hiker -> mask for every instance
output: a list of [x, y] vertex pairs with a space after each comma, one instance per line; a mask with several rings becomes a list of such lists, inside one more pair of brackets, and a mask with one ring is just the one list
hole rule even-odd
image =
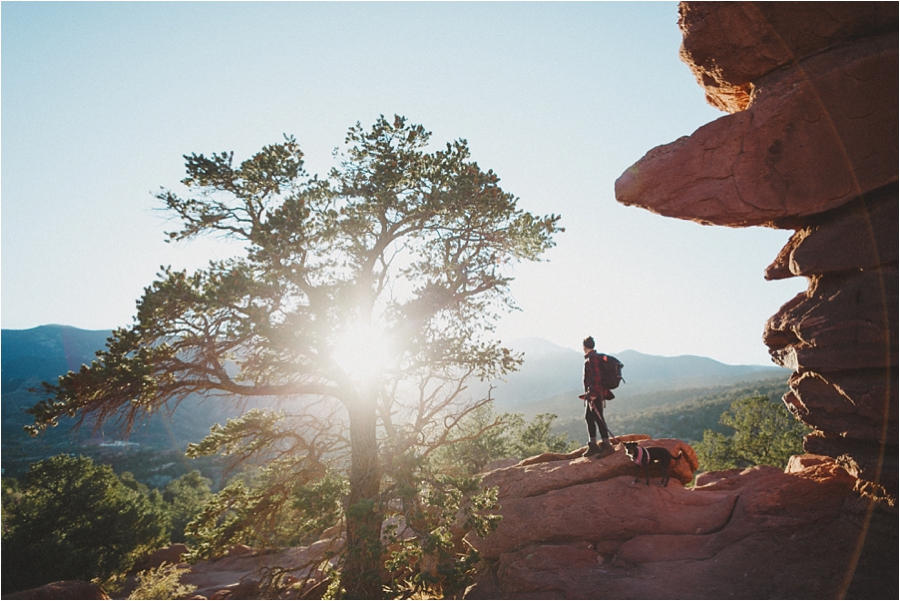
[[[584, 370], [584, 385], [585, 393], [583, 397], [586, 407], [585, 418], [589, 436], [588, 448], [581, 456], [588, 457], [597, 455], [604, 457], [615, 451], [609, 441], [609, 432], [603, 415], [604, 401], [610, 397], [609, 391], [603, 384], [600, 362], [602, 357], [596, 352], [594, 338], [589, 336], [583, 340], [583, 347], [585, 355]], [[601, 444], [597, 445], [597, 433], [598, 427], [601, 438]]]

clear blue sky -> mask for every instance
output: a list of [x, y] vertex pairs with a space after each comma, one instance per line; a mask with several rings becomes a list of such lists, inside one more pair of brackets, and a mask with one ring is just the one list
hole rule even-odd
[[436, 143], [465, 137], [479, 165], [494, 170], [527, 211], [561, 214], [566, 231], [543, 263], [518, 267], [513, 292], [522, 310], [503, 319], [496, 332], [505, 341], [534, 335], [576, 349], [584, 335], [593, 334], [607, 353], [628, 348], [659, 355], [697, 354], [729, 363], [769, 363], [761, 337], [764, 321], [805, 286], [805, 281], [765, 282], [762, 274], [791, 232], [703, 227], [616, 204], [613, 181], [652, 147], [670, 142], [723, 115], [707, 105], [689, 70], [678, 59], [679, 34], [676, 3], [25, 3], [2, 3], [2, 328], [20, 329], [56, 322], [87, 329], [105, 329], [131, 324], [135, 302], [161, 265], [195, 269], [235, 251], [213, 240], [167, 245], [162, 232], [171, 229], [152, 194], [161, 187], [175, 187], [183, 175], [183, 154], [234, 150], [239, 161], [286, 133], [296, 136], [306, 154], [309, 172], [325, 174], [348, 127], [358, 121], [370, 125], [379, 114], [401, 114], [431, 130]]

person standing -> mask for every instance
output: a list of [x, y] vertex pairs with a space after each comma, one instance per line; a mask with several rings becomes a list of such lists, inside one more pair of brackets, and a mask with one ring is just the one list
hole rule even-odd
[[[585, 356], [584, 369], [584, 385], [585, 395], [581, 398], [585, 400], [586, 409], [585, 416], [589, 437], [588, 449], [581, 455], [588, 458], [597, 455], [601, 457], [609, 455], [614, 450], [609, 441], [609, 432], [603, 414], [604, 402], [608, 397], [609, 390], [603, 386], [601, 367], [601, 356], [595, 349], [595, 342], [593, 337], [589, 336], [583, 340], [583, 347]], [[598, 429], [602, 444], [597, 444]]]

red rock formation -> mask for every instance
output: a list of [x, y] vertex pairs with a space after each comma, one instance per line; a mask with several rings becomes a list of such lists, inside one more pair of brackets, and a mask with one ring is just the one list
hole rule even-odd
[[796, 3], [778, 2], [686, 2], [681, 5], [679, 25], [683, 31], [682, 59], [693, 71], [699, 84], [705, 89], [708, 101], [712, 106], [731, 113], [746, 109], [759, 83], [767, 75], [784, 67], [789, 67], [806, 58], [833, 46], [885, 32], [896, 32], [898, 20], [896, 7], [884, 2], [841, 2], [821, 3], [813, 10], [797, 7]]
[[189, 568], [190, 572], [179, 579], [181, 583], [197, 586], [196, 595], [212, 599], [236, 599], [259, 598], [257, 588], [267, 572], [274, 568], [287, 570], [291, 581], [300, 584], [294, 594], [306, 592], [327, 581], [329, 577], [319, 569], [322, 562], [333, 558], [343, 543], [342, 538], [327, 538], [306, 547], [287, 549], [277, 552], [256, 552], [242, 545], [237, 546], [235, 552], [219, 559], [198, 562], [194, 565], [183, 564], [179, 567]]
[[897, 112], [898, 36], [895, 32], [834, 48], [772, 74], [760, 82], [747, 109], [719, 119], [670, 144], [653, 149], [616, 181], [616, 198], [624, 204], [640, 206], [663, 215], [727, 226], [773, 225], [832, 209], [897, 180]]
[[817, 430], [805, 442], [806, 451], [833, 456], [865, 482], [860, 487], [896, 504], [898, 492], [898, 328], [898, 124], [898, 4], [894, 3], [824, 3], [686, 2], [679, 5], [684, 39], [681, 55], [706, 91], [710, 103], [732, 113], [698, 129], [693, 135], [652, 150], [616, 181], [617, 200], [665, 215], [725, 226], [764, 225], [794, 229], [796, 233], [765, 273], [768, 279], [803, 276], [809, 279], [809, 289], [784, 305], [765, 325], [764, 339], [776, 363], [796, 370], [786, 402], [797, 417]]
[[139, 560], [130, 571], [129, 574], [136, 574], [142, 571], [158, 568], [164, 563], [171, 565], [176, 565], [182, 562], [182, 556], [190, 551], [184, 543], [176, 543], [166, 547], [155, 550]]
[[[864, 521], [879, 507], [892, 508], [880, 531], [869, 530], [856, 547], [862, 550], [853, 582], [857, 594], [890, 573], [889, 597], [896, 596], [896, 570], [883, 570], [872, 563], [877, 556], [897, 563], [898, 429], [898, 36], [898, 5], [894, 3], [682, 2], [679, 8], [684, 39], [681, 54], [714, 106], [731, 113], [670, 144], [653, 149], [615, 182], [618, 201], [669, 216], [725, 226], [765, 225], [796, 230], [794, 235], [765, 273], [767, 279], [803, 276], [810, 282], [807, 291], [787, 302], [766, 324], [763, 337], [775, 362], [795, 370], [785, 402], [794, 415], [815, 429], [804, 441], [805, 451], [832, 457], [854, 478], [856, 492], [869, 500], [865, 510], [849, 501], [844, 510]], [[805, 503], [794, 492], [780, 497], [785, 505]], [[779, 593], [758, 596], [795, 596], [776, 588]]]
[[110, 598], [101, 587], [90, 582], [80, 581], [59, 581], [36, 588], [4, 595], [4, 599], [54, 600], [70, 600], [74, 599], [87, 600], [106, 600]]
[[[578, 459], [503, 468], [485, 475], [485, 484], [499, 487], [500, 527], [483, 540], [470, 534], [467, 540], [480, 550], [487, 564], [477, 584], [466, 593], [469, 599], [570, 598], [832, 598], [860, 592], [891, 595], [896, 593], [879, 581], [859, 582], [849, 591], [857, 542], [865, 530], [858, 513], [847, 508], [860, 498], [853, 491], [856, 480], [830, 458], [811, 456], [794, 457], [787, 471], [766, 467], [701, 474], [694, 489], [686, 489], [674, 477], [664, 489], [655, 477], [650, 487], [635, 482], [630, 462], [621, 447], [616, 454], [601, 460]], [[894, 571], [892, 557], [874, 558], [880, 569]], [[690, 448], [677, 441], [648, 441], [649, 445]], [[869, 526], [880, 526], [892, 516], [870, 516]]]

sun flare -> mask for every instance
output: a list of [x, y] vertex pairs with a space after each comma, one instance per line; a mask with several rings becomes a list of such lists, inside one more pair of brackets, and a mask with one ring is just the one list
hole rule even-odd
[[369, 379], [383, 374], [389, 365], [393, 349], [390, 338], [381, 329], [369, 323], [360, 322], [350, 324], [340, 332], [335, 341], [336, 345], [334, 352], [334, 356], [342, 369], [355, 379]]

